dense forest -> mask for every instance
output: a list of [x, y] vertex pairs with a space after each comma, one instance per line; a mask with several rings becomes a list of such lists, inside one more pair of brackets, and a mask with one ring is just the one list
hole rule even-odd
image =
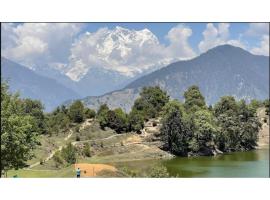
[[[117, 133], [123, 133], [132, 132], [139, 135], [145, 124], [149, 119], [156, 118], [161, 118], [160, 140], [162, 141], [162, 149], [175, 155], [182, 156], [213, 155], [218, 152], [248, 151], [255, 148], [258, 136], [258, 132], [261, 126], [256, 114], [257, 107], [265, 106], [267, 114], [269, 115], [269, 100], [262, 101], [252, 100], [249, 104], [243, 100], [237, 101], [233, 96], [224, 96], [214, 105], [206, 105], [205, 100], [198, 87], [194, 86], [189, 87], [184, 94], [184, 103], [177, 100], [170, 99], [166, 92], [157, 87], [146, 87], [142, 89], [140, 96], [135, 102], [130, 113], [126, 113], [120, 108], [112, 110], [106, 105], [101, 105], [97, 112], [84, 106], [81, 101], [75, 101], [69, 106], [60, 106], [50, 113], [45, 113], [44, 108], [41, 102], [37, 100], [27, 99], [20, 98], [19, 93], [13, 94], [9, 92], [8, 83], [1, 81], [1, 172], [11, 169], [19, 169], [27, 166], [25, 162], [34, 156], [33, 151], [40, 144], [37, 135], [56, 135], [61, 131], [69, 130], [71, 127], [75, 127], [86, 119], [94, 119], [99, 122], [101, 129], [108, 127], [112, 129]], [[62, 151], [55, 154], [53, 159], [59, 163], [66, 162], [70, 164], [75, 163], [76, 159], [77, 149], [69, 143]], [[82, 151], [85, 156], [90, 156], [90, 146], [86, 145]]]

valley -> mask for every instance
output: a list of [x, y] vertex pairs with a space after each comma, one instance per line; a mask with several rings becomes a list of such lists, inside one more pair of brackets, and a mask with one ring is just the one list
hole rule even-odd
[[[134, 132], [119, 134], [109, 128], [102, 130], [99, 125], [98, 121], [91, 119], [87, 120], [80, 125], [79, 132], [75, 132], [75, 128], [70, 129], [67, 133], [63, 133], [57, 136], [44, 136], [41, 140], [41, 145], [35, 151], [36, 157], [28, 161], [29, 167], [18, 170], [12, 170], [8, 171], [8, 177], [54, 177], [63, 177], [70, 178], [75, 176], [75, 169], [79, 166], [82, 171], [82, 177], [118, 177], [149, 176], [151, 170], [157, 166], [165, 166], [169, 172], [170, 176], [183, 177], [268, 177], [267, 170], [269, 158], [269, 121], [263, 122], [266, 116], [264, 108], [259, 108], [257, 112], [262, 122], [262, 128], [259, 133], [258, 150], [254, 150], [250, 152], [239, 152], [208, 157], [189, 157], [191, 158], [177, 157], [160, 149], [161, 145], [160, 140], [160, 128], [161, 126], [160, 119], [151, 119], [145, 124], [144, 128], [139, 135]], [[91, 157], [81, 157], [76, 160], [76, 164], [60, 168], [55, 166], [55, 162], [53, 160], [53, 156], [57, 151], [61, 151], [69, 142], [81, 150], [84, 144], [89, 142], [91, 149]], [[243, 172], [240, 168], [247, 168], [248, 171]], [[76, 141], [76, 136], [80, 136], [80, 141]]]
[[[94, 73], [87, 75], [73, 83], [62, 76], [56, 81], [6, 59], [1, 57], [1, 64], [6, 65], [4, 69], [4, 78], [1, 83], [1, 109], [1, 126], [1, 138], [3, 142], [1, 149], [3, 153], [1, 170], [2, 176], [11, 177], [75, 177], [76, 171], [80, 168], [81, 177], [149, 177], [154, 178], [177, 177], [268, 177], [267, 170], [269, 167], [269, 88], [265, 83], [269, 81], [269, 62], [268, 57], [254, 55], [240, 48], [229, 45], [222, 45], [209, 50], [190, 60], [178, 61], [162, 68], [134, 79], [123, 77], [116, 73], [88, 69]], [[77, 93], [77, 87], [81, 87], [80, 94], [90, 89], [93, 93], [101, 96], [88, 96], [82, 99]], [[16, 74], [16, 70], [20, 71], [20, 75]], [[19, 89], [20, 94], [14, 93]], [[103, 85], [99, 87], [94, 84]]]

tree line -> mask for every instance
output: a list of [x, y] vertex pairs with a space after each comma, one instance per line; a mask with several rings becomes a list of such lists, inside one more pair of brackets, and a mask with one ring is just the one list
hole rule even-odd
[[[214, 105], [207, 106], [204, 98], [197, 86], [191, 86], [184, 94], [185, 101], [173, 100], [162, 90], [158, 87], [146, 87], [141, 90], [139, 98], [135, 101], [130, 113], [125, 113], [121, 108], [111, 109], [105, 104], [100, 106], [97, 112], [84, 106], [81, 101], [75, 101], [69, 106], [60, 106], [50, 113], [45, 113], [43, 105], [40, 101], [27, 98], [20, 98], [18, 93], [13, 94], [9, 91], [8, 84], [1, 80], [1, 171], [12, 169], [18, 169], [26, 166], [26, 161], [33, 157], [33, 151], [39, 143], [37, 135], [44, 134], [50, 135], [57, 134], [62, 131], [64, 132], [88, 118], [95, 118], [99, 123], [101, 128], [109, 127], [118, 133], [133, 132], [139, 133], [144, 127], [144, 123], [152, 118], [162, 117], [161, 138], [163, 145], [163, 149], [173, 154], [182, 156], [195, 155], [211, 155], [217, 150], [224, 152], [243, 151], [254, 149], [256, 145], [258, 132], [261, 125], [256, 115], [256, 108], [263, 106], [266, 108], [266, 113], [269, 117], [269, 99], [262, 102], [253, 99], [248, 105], [244, 100], [237, 101], [233, 96], [224, 96]], [[73, 147], [69, 146], [63, 152], [62, 158], [69, 163], [74, 161], [74, 154], [70, 155], [69, 152], [74, 152]], [[89, 147], [85, 147], [85, 156], [90, 156]], [[62, 161], [55, 156], [61, 164]]]
[[[176, 155], [186, 156], [191, 155], [212, 155], [218, 151], [226, 152], [243, 151], [254, 149], [257, 145], [258, 133], [261, 126], [255, 110], [261, 105], [259, 105], [253, 101], [248, 105], [244, 100], [237, 101], [233, 96], [227, 96], [221, 97], [219, 101], [213, 106], [207, 106], [204, 98], [197, 86], [191, 86], [184, 94], [185, 99], [184, 103], [174, 100], [165, 105], [164, 110], [165, 110], [163, 120], [161, 131], [162, 139], [164, 143], [164, 149], [165, 149]], [[261, 104], [267, 105], [268, 100], [267, 100]]]
[[[7, 82], [1, 80], [1, 153], [1, 161], [0, 176], [5, 171], [12, 169], [19, 169], [27, 166], [26, 162], [34, 157], [33, 151], [40, 143], [37, 136], [44, 134], [50, 135], [57, 134], [62, 131], [66, 131], [75, 124], [75, 125], [82, 122], [87, 118], [94, 118], [96, 114], [95, 111], [85, 107], [80, 101], [76, 101], [68, 107], [64, 106], [57, 107], [52, 113], [45, 113], [43, 105], [40, 101], [27, 98], [20, 98], [19, 92], [14, 94], [9, 91], [9, 87]], [[73, 160], [68, 157], [66, 152], [63, 157], [69, 162]]]

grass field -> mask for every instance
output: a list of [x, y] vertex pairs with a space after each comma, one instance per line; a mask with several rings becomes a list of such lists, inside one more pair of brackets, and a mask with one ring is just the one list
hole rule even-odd
[[8, 177], [12, 177], [16, 175], [20, 178], [72, 178], [76, 176], [75, 171], [73, 166], [69, 166], [69, 167], [58, 170], [44, 170], [28, 169], [12, 170], [8, 171]]

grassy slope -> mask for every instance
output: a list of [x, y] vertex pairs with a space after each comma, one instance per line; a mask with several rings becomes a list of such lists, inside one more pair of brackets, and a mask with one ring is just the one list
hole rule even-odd
[[[124, 166], [126, 162], [138, 160], [146, 160], [156, 158], [161, 158], [164, 156], [161, 150], [156, 147], [143, 144], [140, 136], [134, 133], [116, 134], [113, 130], [109, 129], [102, 130], [97, 122], [92, 122], [91, 125], [85, 127], [78, 133], [74, 132], [72, 136], [69, 140], [71, 142], [75, 142], [78, 135], [81, 140], [76, 145], [77, 147], [86, 142], [90, 142], [92, 157], [89, 158], [85, 157], [81, 157], [78, 159], [78, 163], [105, 163], [113, 165], [120, 169]], [[56, 168], [53, 160], [50, 160], [43, 165], [39, 165], [30, 169], [12, 170], [8, 172], [8, 176], [11, 177], [18, 174], [18, 177], [74, 177], [75, 172], [74, 170], [74, 166], [64, 167], [60, 169]], [[28, 164], [40, 161], [41, 158], [45, 158], [49, 153], [49, 151], [57, 148], [62, 145], [68, 142], [63, 140], [69, 133], [62, 133], [57, 136], [47, 137], [49, 136], [40, 136], [41, 145], [35, 150], [36, 158], [32, 159]], [[109, 176], [106, 173], [100, 176]], [[117, 176], [123, 176], [118, 174]]]

